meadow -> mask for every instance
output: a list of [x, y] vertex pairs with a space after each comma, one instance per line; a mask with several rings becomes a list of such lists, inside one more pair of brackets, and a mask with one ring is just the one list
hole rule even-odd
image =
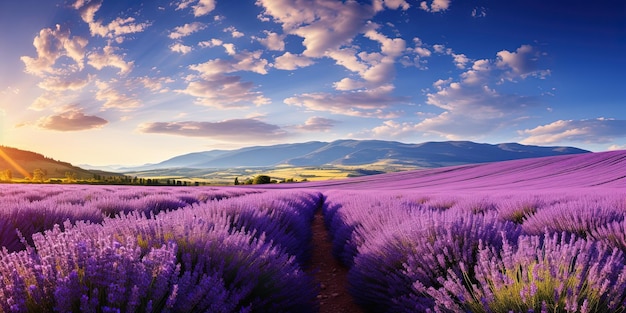
[[321, 212], [332, 241], [332, 253], [348, 270], [349, 293], [365, 312], [626, 312], [626, 150], [410, 171], [329, 181], [238, 187], [168, 187], [0, 184], [0, 312], [318, 312], [320, 287], [307, 270], [311, 255], [311, 223], [316, 212]]

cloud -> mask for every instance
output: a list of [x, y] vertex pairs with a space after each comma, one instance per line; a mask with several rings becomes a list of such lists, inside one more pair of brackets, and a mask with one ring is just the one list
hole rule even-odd
[[621, 150], [626, 150], [626, 145], [620, 145], [622, 146], [614, 144], [608, 147], [609, 152], [610, 151]]
[[203, 75], [208, 76], [225, 73], [230, 73], [240, 71], [248, 71], [260, 74], [267, 74], [267, 67], [269, 62], [265, 59], [261, 58], [262, 54], [261, 50], [252, 52], [248, 51], [244, 51], [234, 55], [232, 59], [228, 60], [220, 59], [214, 59], [200, 64], [190, 65], [189, 68], [199, 72]]
[[80, 90], [90, 83], [92, 76], [88, 75], [84, 77], [71, 77], [53, 76], [44, 78], [38, 85], [41, 89], [51, 91], [64, 91], [68, 90], [75, 91]]
[[393, 86], [388, 85], [369, 90], [348, 92], [338, 94], [322, 93], [307, 93], [284, 99], [285, 104], [304, 107], [310, 110], [317, 111], [322, 111], [351, 116], [386, 118], [391, 118], [399, 116], [400, 112], [392, 112], [388, 110], [392, 105], [404, 102], [406, 99], [390, 96]]
[[448, 55], [452, 56], [455, 66], [459, 69], [464, 69], [466, 68], [466, 64], [470, 62], [471, 60], [464, 54], [459, 54], [455, 53], [452, 49], [448, 48], [447, 48], [443, 45], [433, 45], [433, 48], [436, 53]]
[[527, 144], [539, 144], [537, 145], [552, 144], [562, 142], [606, 143], [608, 143], [617, 138], [626, 138], [626, 120], [621, 120], [605, 118], [596, 118], [598, 119], [576, 120], [559, 120], [549, 124], [536, 127], [532, 129], [528, 129], [518, 132], [522, 135], [528, 136], [520, 142]]
[[353, 37], [360, 33], [368, 20], [374, 16], [375, 12], [372, 6], [366, 5], [361, 5], [355, 1], [329, 1], [317, 0], [313, 1], [295, 0], [257, 0], [256, 4], [265, 8], [262, 17], [270, 17], [276, 22], [281, 24], [285, 33], [299, 36], [303, 38], [303, 44], [306, 48], [302, 55], [309, 57], [324, 57], [328, 51], [337, 50], [343, 45], [349, 44]]
[[137, 99], [133, 97], [129, 96], [118, 91], [121, 88], [116, 88], [115, 84], [100, 81], [96, 81], [96, 85], [98, 89], [96, 93], [96, 100], [105, 102], [102, 106], [102, 110], [115, 109], [120, 111], [125, 112], [131, 111], [141, 106], [141, 102]]
[[382, 10], [382, 4], [391, 9], [398, 9], [400, 8], [405, 11], [409, 9], [410, 7], [409, 3], [408, 3], [404, 0], [376, 0], [372, 2], [374, 2], [375, 10], [378, 11]]
[[331, 129], [338, 123], [336, 120], [319, 117], [315, 116], [310, 118], [306, 120], [304, 125], [299, 125], [297, 128], [301, 130], [308, 131], [313, 131], [318, 132], [323, 131], [327, 131]]
[[143, 32], [147, 27], [151, 26], [151, 22], [135, 23], [135, 18], [131, 17], [122, 18], [118, 17], [106, 25], [100, 20], [96, 20], [95, 16], [102, 4], [102, 0], [78, 0], [73, 5], [74, 9], [78, 10], [83, 21], [89, 25], [90, 32], [93, 37], [97, 35], [101, 37], [113, 39], [116, 43], [122, 43], [125, 39], [125, 35]]
[[284, 36], [280, 35], [276, 33], [265, 30], [264, 33], [268, 36], [264, 38], [252, 37], [258, 41], [270, 50], [277, 51], [284, 51], [285, 47]]
[[93, 52], [88, 55], [88, 64], [92, 66], [98, 70], [101, 70], [105, 67], [114, 67], [120, 69], [119, 74], [122, 75], [127, 74], [133, 69], [134, 61], [127, 62], [123, 60], [122, 56], [115, 54], [116, 48], [108, 45], [103, 48], [102, 53]]
[[230, 33], [233, 38], [239, 38], [244, 36], [245, 34], [241, 32], [238, 31], [235, 27], [231, 26], [224, 29], [222, 30], [225, 32]]
[[88, 40], [78, 36], [71, 36], [70, 31], [66, 29], [62, 29], [60, 25], [56, 25], [55, 29], [49, 28], [43, 28], [32, 42], [37, 52], [37, 57], [33, 58], [28, 56], [23, 56], [20, 58], [25, 65], [25, 72], [39, 76], [47, 74], [61, 74], [63, 70], [55, 68], [56, 61], [61, 57], [66, 56], [75, 62], [75, 68], [65, 66], [65, 70], [78, 71], [84, 69], [84, 62], [85, 48], [88, 43]]
[[[511, 65], [496, 66], [501, 55], [499, 51], [495, 60], [483, 59], [474, 61], [471, 68], [460, 74], [461, 81], [455, 82], [450, 79], [436, 81], [433, 85], [436, 91], [427, 93], [427, 103], [445, 111], [436, 116], [430, 117], [415, 125], [416, 129], [422, 132], [433, 133], [446, 138], [453, 139], [470, 136], [477, 137], [510, 125], [517, 119], [522, 117], [529, 108], [536, 107], [540, 101], [539, 96], [531, 95], [508, 94], [498, 90], [504, 88], [502, 82], [505, 78], [510, 80], [525, 75], [526, 71], [511, 71]], [[452, 54], [449, 50], [440, 45], [432, 47], [439, 53]], [[511, 62], [513, 66], [519, 63]]]
[[254, 84], [250, 82], [242, 82], [240, 76], [229, 76], [221, 74], [215, 74], [213, 75], [203, 75], [202, 79], [189, 82], [187, 86], [184, 90], [177, 90], [177, 92], [190, 95], [196, 97], [197, 104], [220, 109], [235, 109], [248, 107], [252, 104], [259, 106], [270, 103], [270, 99], [264, 97], [262, 93], [254, 90]]
[[37, 123], [38, 126], [45, 129], [61, 131], [79, 131], [100, 128], [109, 122], [104, 119], [96, 116], [86, 115], [79, 109], [73, 108], [59, 114], [41, 118]]
[[525, 78], [529, 76], [544, 77], [550, 74], [549, 70], [540, 69], [539, 67], [540, 53], [535, 50], [531, 45], [523, 45], [514, 52], [510, 52], [506, 50], [503, 50], [497, 53], [497, 58], [496, 65], [500, 68], [510, 70], [508, 73], [508, 78], [513, 79], [518, 77]]
[[487, 16], [487, 12], [486, 8], [482, 7], [475, 7], [472, 11], [471, 16], [475, 18], [480, 18], [485, 17]]
[[314, 61], [311, 59], [301, 55], [296, 55], [289, 52], [285, 52], [284, 54], [280, 56], [275, 59], [274, 67], [278, 69], [285, 70], [294, 70], [298, 68], [306, 67], [314, 64]]
[[214, 10], [216, 6], [215, 0], [183, 0], [178, 2], [175, 2], [176, 10], [180, 10], [185, 9], [191, 6], [194, 16], [197, 17], [203, 16], [208, 14]]
[[169, 38], [174, 39], [179, 39], [188, 36], [193, 33], [202, 30], [206, 28], [206, 25], [202, 23], [198, 22], [192, 22], [194, 23], [189, 23], [182, 26], [175, 27], [173, 31], [168, 35]]
[[439, 12], [448, 10], [451, 0], [432, 0], [430, 6], [429, 6], [427, 1], [422, 1], [420, 4], [420, 8], [425, 11], [430, 12]]
[[257, 119], [233, 119], [216, 122], [202, 122], [194, 121], [172, 122], [157, 122], [147, 123], [140, 125], [139, 130], [144, 133], [157, 133], [183, 136], [208, 138], [216, 140], [225, 141], [253, 142], [259, 140], [264, 140], [281, 139], [288, 135], [286, 131], [282, 130], [279, 126], [266, 123]]
[[169, 46], [169, 47], [171, 51], [183, 54], [183, 55], [188, 53], [192, 51], [194, 49], [190, 46], [187, 46], [181, 43], [175, 43]]

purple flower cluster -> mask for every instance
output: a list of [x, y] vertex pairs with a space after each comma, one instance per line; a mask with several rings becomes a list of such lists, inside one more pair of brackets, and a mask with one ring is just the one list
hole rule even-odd
[[265, 193], [249, 190], [251, 194], [227, 199], [202, 202], [176, 210], [147, 215], [145, 211], [135, 211], [112, 218], [104, 218], [98, 225], [87, 221], [66, 222], [43, 232], [32, 234], [33, 246], [17, 252], [4, 251], [0, 253], [0, 312], [231, 312], [316, 312], [316, 287], [310, 276], [303, 271], [301, 262], [305, 261], [311, 236], [310, 224], [314, 211], [320, 204], [321, 194], [292, 191]]
[[622, 252], [601, 243], [578, 238], [574, 235], [564, 233], [556, 234], [540, 236], [521, 236], [514, 246], [506, 240], [502, 250], [482, 245], [478, 254], [479, 260], [473, 267], [463, 263], [463, 275], [453, 273], [441, 281], [442, 287], [438, 288], [431, 287], [426, 291], [436, 302], [434, 312], [605, 312], [626, 312], [626, 261]]
[[61, 225], [67, 220], [73, 223], [77, 221], [89, 221], [93, 223], [101, 223], [105, 216], [111, 217], [128, 212], [141, 212], [147, 214], [153, 214], [163, 211], [173, 210], [193, 205], [198, 205], [214, 199], [224, 199], [257, 192], [253, 190], [235, 189], [205, 189], [154, 187], [109, 187], [66, 185], [19, 185], [9, 184], [0, 186], [0, 247], [4, 247], [10, 251], [21, 250], [25, 247], [19, 234], [28, 242], [34, 233], [50, 229], [55, 225]]
[[626, 262], [622, 253], [626, 246], [625, 224], [626, 208], [626, 193], [599, 189], [591, 193], [558, 191], [544, 192], [478, 192], [447, 195], [436, 192], [424, 197], [424, 191], [347, 191], [333, 190], [325, 193], [327, 199], [323, 206], [326, 222], [333, 241], [333, 253], [350, 269], [348, 278], [352, 295], [366, 310], [374, 312], [542, 312], [620, 312], [626, 303]]

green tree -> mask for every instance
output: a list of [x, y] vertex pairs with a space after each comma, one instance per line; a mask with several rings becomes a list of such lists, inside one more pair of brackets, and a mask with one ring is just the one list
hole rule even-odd
[[234, 185], [239, 185], [240, 184], [237, 176], [234, 181]]
[[32, 181], [39, 182], [44, 182], [46, 178], [46, 173], [42, 169], [36, 168], [33, 172]]
[[267, 184], [271, 183], [271, 177], [266, 175], [257, 175], [253, 180], [253, 184]]

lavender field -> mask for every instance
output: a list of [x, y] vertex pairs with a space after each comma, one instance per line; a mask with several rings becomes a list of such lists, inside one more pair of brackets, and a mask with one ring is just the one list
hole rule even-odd
[[332, 241], [332, 254], [348, 268], [349, 293], [366, 312], [626, 312], [626, 150], [512, 161], [387, 174], [335, 181], [243, 187], [132, 187], [65, 185], [0, 185], [0, 312], [318, 312], [318, 284], [307, 270], [311, 254], [311, 221], [320, 209]]

